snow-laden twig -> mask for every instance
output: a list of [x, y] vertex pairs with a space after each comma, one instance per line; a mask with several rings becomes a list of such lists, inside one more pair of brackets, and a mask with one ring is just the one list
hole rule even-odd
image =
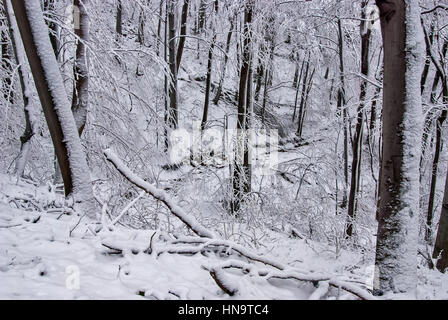
[[139, 200], [147, 193], [144, 191], [142, 191], [139, 195], [126, 206], [122, 211], [110, 224], [112, 226], [116, 224], [138, 201]]
[[165, 191], [155, 187], [134, 174], [111, 150], [105, 150], [104, 153], [108, 161], [112, 163], [117, 170], [130, 182], [166, 205], [173, 214], [183, 222], [186, 226], [200, 237], [211, 238], [217, 237], [210, 231], [198, 223], [196, 219], [186, 214], [183, 209], [176, 204]]

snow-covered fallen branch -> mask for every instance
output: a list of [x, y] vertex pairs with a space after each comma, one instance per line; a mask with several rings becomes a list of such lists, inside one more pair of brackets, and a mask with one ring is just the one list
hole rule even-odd
[[[342, 289], [350, 293], [363, 300], [373, 300], [376, 298], [366, 290], [345, 280], [341, 280], [327, 275], [311, 275], [268, 258], [259, 255], [246, 248], [227, 240], [220, 239], [213, 233], [201, 225], [193, 218], [189, 216], [178, 206], [174, 202], [164, 190], [158, 189], [137, 176], [110, 150], [106, 150], [104, 153], [108, 161], [112, 163], [119, 172], [129, 181], [166, 205], [174, 215], [180, 219], [185, 225], [200, 237], [188, 237], [180, 238], [171, 242], [167, 247], [157, 252], [157, 256], [164, 253], [194, 255], [200, 253], [212, 252], [217, 253], [235, 254], [245, 258], [251, 262], [257, 262], [276, 269], [276, 271], [268, 270], [262, 270], [254, 271], [255, 266], [239, 261], [227, 261], [222, 265], [208, 269], [210, 274], [217, 284], [222, 290], [230, 295], [236, 294], [237, 290], [232, 286], [226, 285], [225, 276], [222, 272], [223, 269], [237, 268], [247, 272], [253, 273], [268, 280], [275, 279], [295, 280], [303, 282], [310, 282], [316, 284], [323, 282], [327, 282], [329, 286]], [[102, 244], [116, 254], [124, 253], [124, 249], [102, 243]]]
[[186, 214], [183, 209], [176, 204], [165, 191], [155, 187], [134, 174], [111, 150], [105, 150], [104, 153], [108, 161], [112, 163], [117, 170], [130, 182], [166, 205], [171, 212], [185, 224], [188, 228], [201, 237], [210, 238], [215, 238], [216, 236], [210, 231], [199, 224], [196, 219]]
[[[269, 271], [271, 270], [258, 269], [253, 265], [242, 262], [241, 261], [229, 260], [217, 266], [211, 267], [204, 267], [204, 269], [217, 272], [218, 270], [231, 269], [240, 269], [246, 274], [253, 276], [258, 276], [267, 280], [279, 279], [286, 280], [293, 280], [301, 282], [307, 282], [312, 283], [318, 286], [318, 288], [310, 297], [310, 299], [321, 299], [328, 291], [330, 286], [332, 287], [341, 289], [350, 293], [362, 300], [377, 300], [371, 293], [355, 284], [350, 283], [350, 282], [325, 275], [313, 275], [301, 274], [294, 271]], [[222, 273], [220, 278], [223, 278]]]

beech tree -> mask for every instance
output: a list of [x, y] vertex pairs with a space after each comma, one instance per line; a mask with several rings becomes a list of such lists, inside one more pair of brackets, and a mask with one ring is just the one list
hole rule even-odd
[[380, 171], [379, 198], [377, 212], [378, 225], [376, 259], [378, 285], [375, 289], [377, 294], [415, 292], [417, 280], [417, 254], [419, 198], [419, 157], [421, 150], [420, 138], [422, 130], [421, 117], [422, 104], [420, 82], [423, 69], [424, 51], [423, 34], [420, 22], [420, 8], [417, 0], [375, 0], [380, 12], [384, 51], [383, 135], [382, 161]]

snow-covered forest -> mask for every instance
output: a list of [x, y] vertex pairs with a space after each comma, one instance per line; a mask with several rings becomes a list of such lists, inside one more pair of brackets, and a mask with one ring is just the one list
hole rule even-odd
[[295, 300], [448, 299], [448, 156], [446, 127], [448, 107], [448, 0], [1, 0], [0, 15], [1, 51], [0, 84], [0, 299], [135, 299], [166, 300], [265, 299]]

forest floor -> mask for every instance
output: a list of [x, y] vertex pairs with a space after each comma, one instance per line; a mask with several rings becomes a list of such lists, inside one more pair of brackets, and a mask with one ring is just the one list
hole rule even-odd
[[[0, 180], [0, 299], [308, 299], [316, 289], [312, 284], [293, 280], [267, 280], [252, 274], [244, 275], [240, 272], [227, 272], [227, 282], [235, 286], [239, 292], [232, 297], [228, 296], [217, 285], [208, 271], [210, 267], [223, 262], [223, 258], [215, 254], [178, 255], [161, 252], [168, 248], [168, 235], [149, 230], [132, 230], [118, 227], [106, 228], [97, 233], [93, 231], [98, 225], [84, 223], [77, 214], [68, 215], [57, 209], [63, 198], [48, 187], [36, 186], [22, 180], [17, 182], [15, 178], [3, 175]], [[357, 254], [343, 250], [337, 260], [329, 247], [305, 239], [293, 238], [272, 232], [257, 252], [261, 256], [286, 264], [309, 275], [329, 274], [337, 279], [355, 279], [369, 287], [373, 280], [373, 267], [366, 261], [361, 261]], [[420, 274], [419, 299], [448, 299], [448, 276], [421, 267]], [[326, 299], [354, 299], [353, 294], [333, 289]], [[114, 247], [122, 248], [119, 253]]]

